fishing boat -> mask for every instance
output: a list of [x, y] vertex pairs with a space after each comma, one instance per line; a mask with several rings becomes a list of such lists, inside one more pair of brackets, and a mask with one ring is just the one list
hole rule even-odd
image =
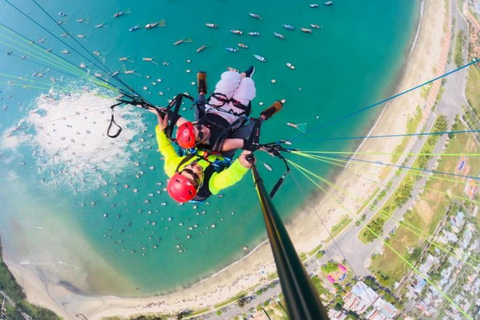
[[328, 2], [324, 2], [325, 7], [326, 6], [330, 6], [333, 5], [333, 1], [326, 1]]
[[262, 56], [254, 54], [254, 57], [258, 60], [262, 62], [266, 62], [266, 59]]
[[214, 28], [214, 29], [218, 27], [216, 24], [210, 23], [206, 23], [205, 25], [210, 28]]
[[206, 44], [203, 45], [196, 50], [197, 53], [200, 52], [206, 48]]
[[284, 38], [285, 40], [285, 36], [279, 33], [275, 32], [274, 31], [274, 35], [279, 38], [283, 40]]
[[309, 7], [312, 8], [317, 8], [320, 6], [316, 3], [312, 4], [309, 4]]
[[250, 16], [256, 19], [261, 19], [263, 18], [259, 15], [254, 13], [249, 13]]
[[184, 38], [179, 40], [175, 42], [174, 43], [175, 46], [180, 44], [183, 43], [189, 43], [193, 42], [193, 39], [190, 37], [186, 37]]
[[157, 26], [159, 24], [156, 22], [154, 23], [150, 23], [145, 26], [146, 29], [151, 29]]
[[151, 23], [150, 23], [145, 26], [146, 29], [151, 29], [157, 27], [164, 27], [165, 25], [165, 19], [163, 19], [157, 22]]
[[295, 66], [294, 66], [289, 62], [287, 62], [286, 65], [287, 67], [293, 70], [295, 70]]
[[296, 124], [287, 122], [286, 124], [291, 127], [296, 129], [302, 132], [302, 133], [306, 133], [307, 125], [307, 123]]
[[310, 27], [315, 29], [319, 29], [322, 28], [318, 25], [314, 24], [310, 24]]
[[285, 24], [282, 25], [285, 29], [290, 30], [294, 30], [294, 27], [291, 25]]
[[247, 33], [251, 36], [260, 36], [260, 33], [258, 32], [249, 32]]
[[312, 30], [307, 28], [301, 28], [300, 30], [303, 32], [308, 33], [312, 33]]
[[242, 43], [238, 43], [238, 46], [242, 48], [247, 49], [248, 47], [248, 46]]
[[236, 48], [227, 47], [226, 50], [229, 52], [236, 52], [239, 50]]
[[235, 34], [241, 35], [244, 33], [240, 30], [232, 29], [229, 31]]

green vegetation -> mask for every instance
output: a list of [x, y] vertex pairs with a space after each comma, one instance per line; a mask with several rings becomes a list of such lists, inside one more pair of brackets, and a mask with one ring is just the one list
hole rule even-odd
[[321, 259], [324, 255], [324, 251], [321, 250], [317, 252], [316, 257], [317, 259]]
[[[0, 256], [0, 290], [2, 290], [11, 298], [15, 301], [20, 301], [26, 298], [22, 288], [18, 285], [15, 279], [8, 269], [7, 265], [3, 262], [3, 258]], [[1, 255], [1, 243], [0, 245], [0, 253]]]
[[276, 272], [272, 272], [267, 275], [267, 279], [270, 281], [278, 277], [278, 274]]
[[321, 281], [316, 274], [315, 276], [311, 278], [316, 290], [317, 291], [319, 295], [327, 295], [329, 294], [328, 290], [324, 288]]
[[211, 310], [208, 306], [207, 308], [200, 309], [195, 311], [188, 315], [188, 317], [190, 317], [205, 313]]
[[7, 313], [8, 319], [15, 320], [24, 320], [22, 312], [26, 313], [35, 319], [50, 320], [58, 320], [62, 319], [53, 312], [49, 310], [29, 303], [25, 300], [26, 296], [22, 288], [18, 284], [6, 265], [3, 260], [2, 251], [2, 246], [0, 240], [0, 290], [3, 290], [16, 304], [15, 308], [11, 308], [7, 303]]
[[338, 268], [338, 263], [333, 261], [330, 261], [325, 264], [321, 266], [321, 270], [326, 273], [328, 273], [336, 271]]
[[[358, 238], [364, 243], [371, 242], [383, 234], [383, 228], [385, 223], [397, 209], [401, 207], [410, 199], [415, 179], [412, 175], [407, 174], [394, 193], [386, 202], [383, 206], [363, 229]], [[418, 156], [413, 165], [413, 167], [426, 168], [429, 160], [431, 159], [430, 153], [432, 152], [440, 137], [440, 135], [430, 135], [419, 153], [423, 155]], [[448, 125], [446, 116], [441, 115], [436, 118], [432, 131], [433, 132], [442, 132], [446, 131]], [[379, 194], [383, 197], [386, 193], [386, 190], [384, 190]], [[416, 175], [417, 180], [422, 176]], [[414, 170], [410, 170], [415, 174]]]
[[243, 296], [244, 296], [248, 293], [244, 292], [241, 292], [235, 296], [225, 301], [215, 305], [214, 304], [214, 308], [220, 308], [233, 302], [236, 301]]
[[308, 258], [307, 254], [303, 252], [300, 252], [299, 255], [300, 260], [303, 262]]
[[331, 236], [332, 238], [339, 234], [342, 231], [349, 225], [352, 220], [353, 219], [346, 215], [344, 215], [338, 223], [332, 227], [331, 232]]
[[322, 247], [322, 244], [319, 244], [319, 245], [314, 248], [314, 249], [309, 252], [310, 257], [311, 256], [318, 252]]
[[462, 29], [458, 30], [456, 38], [455, 47], [454, 61], [457, 67], [461, 67], [464, 63], [463, 52], [463, 46], [465, 42], [465, 37]]
[[[448, 208], [452, 198], [458, 197], [461, 202], [465, 197], [463, 190], [465, 186], [465, 181], [459, 180], [455, 182], [430, 178], [426, 182], [428, 189], [422, 193], [422, 201], [416, 202], [415, 207], [407, 211], [401, 224], [390, 237], [389, 245], [403, 257], [414, 264], [418, 262], [425, 245], [424, 240], [417, 228], [429, 234], [433, 233], [449, 212], [444, 208]], [[386, 286], [391, 286], [396, 282], [401, 280], [411, 269], [391, 250], [384, 246], [383, 254], [372, 256], [371, 271], [377, 278], [380, 284]], [[444, 152], [452, 154], [459, 153], [469, 154], [474, 153], [480, 153], [480, 147], [475, 143], [474, 138], [471, 134], [456, 134], [452, 138]], [[458, 157], [440, 157], [437, 170], [445, 172], [455, 172], [458, 165]], [[480, 159], [476, 157], [469, 157], [467, 162], [471, 169], [468, 175], [478, 175], [480, 166]], [[441, 118], [436, 124], [436, 129], [443, 131], [446, 124]], [[466, 128], [457, 122], [457, 130], [466, 130]], [[454, 204], [450, 212], [458, 211]], [[445, 177], [435, 173], [434, 176]], [[443, 190], [449, 191], [443, 195]]]
[[[420, 106], [417, 106], [415, 115], [413, 117], [409, 117], [407, 121], [407, 134], [411, 134], [416, 132], [418, 126], [421, 120], [423, 115]], [[407, 145], [411, 138], [407, 136], [403, 138], [400, 144], [395, 147], [394, 152], [392, 155], [392, 163], [396, 163], [400, 157], [402, 152], [404, 152]], [[428, 85], [429, 88], [427, 94], [426, 92], [427, 97], [430, 90], [432, 86]], [[424, 92], [422, 88], [422, 97]]]
[[372, 194], [365, 202], [357, 212], [357, 214], [360, 214], [371, 200], [376, 196], [380, 189], [381, 188], [377, 188]]
[[473, 109], [476, 115], [480, 115], [480, 68], [475, 65], [468, 68], [468, 78], [466, 86], [466, 97], [468, 102]]
[[[156, 314], [158, 315], [147, 315], [133, 316], [128, 319], [132, 320], [168, 320], [169, 318], [168, 316], [164, 315], [160, 315]], [[108, 318], [103, 318], [101, 319], [108, 320], [123, 320], [127, 318], [121, 317], [106, 317]], [[37, 318], [40, 319], [42, 318]]]
[[421, 94], [422, 98], [427, 99], [433, 86], [433, 83], [430, 83], [426, 85], [421, 88]]

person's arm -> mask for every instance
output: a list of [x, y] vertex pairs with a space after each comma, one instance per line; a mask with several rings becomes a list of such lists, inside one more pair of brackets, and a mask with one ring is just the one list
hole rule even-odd
[[239, 182], [248, 171], [251, 167], [250, 161], [246, 157], [252, 152], [244, 150], [237, 160], [234, 161], [230, 167], [223, 171], [219, 173], [215, 173], [210, 179], [209, 184], [209, 189], [212, 194], [218, 194], [222, 190], [231, 186]]
[[242, 149], [244, 146], [244, 139], [234, 138], [228, 138], [230, 139], [225, 139], [224, 143], [222, 144], [221, 151], [225, 152], [237, 149]]
[[[184, 123], [189, 121], [185, 118], [179, 115], [178, 114], [178, 118], [175, 124], [178, 127], [182, 125]], [[159, 108], [157, 108], [166, 114], [169, 116], [167, 117], [173, 118], [173, 111], [170, 110], [163, 107]], [[157, 110], [154, 109], [156, 108], [149, 108], [148, 110], [158, 116], [158, 114]]]
[[164, 158], [165, 163], [164, 165], [164, 169], [167, 175], [170, 177], [174, 174], [176, 169], [182, 158], [177, 153], [174, 148], [172, 144], [166, 135], [164, 131], [168, 124], [168, 116], [164, 116], [162, 119], [158, 114], [158, 124], [155, 129], [156, 133], [156, 138], [158, 145], [158, 149]]

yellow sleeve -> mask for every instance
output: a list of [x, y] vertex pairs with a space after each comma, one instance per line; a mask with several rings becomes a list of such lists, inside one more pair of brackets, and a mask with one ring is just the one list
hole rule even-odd
[[167, 175], [170, 177], [174, 174], [176, 169], [178, 165], [181, 161], [183, 157], [179, 156], [175, 150], [172, 144], [166, 135], [164, 131], [161, 131], [157, 125], [155, 129], [156, 133], [156, 138], [158, 145], [158, 149], [165, 160], [164, 169]]
[[231, 186], [235, 184], [240, 181], [245, 174], [249, 169], [241, 165], [238, 159], [233, 162], [231, 166], [225, 170], [224, 170], [219, 173], [214, 173], [210, 179], [209, 184], [209, 189], [212, 194], [216, 194], [222, 190]]

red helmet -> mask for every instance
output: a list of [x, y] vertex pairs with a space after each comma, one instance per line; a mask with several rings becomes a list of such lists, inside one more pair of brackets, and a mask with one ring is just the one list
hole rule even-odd
[[178, 143], [181, 148], [183, 148], [187, 149], [195, 147], [196, 141], [196, 137], [194, 129], [192, 122], [185, 122], [178, 128], [176, 138]]
[[175, 173], [170, 179], [167, 184], [167, 190], [170, 196], [176, 201], [181, 203], [190, 201], [196, 196], [197, 190], [188, 178], [184, 176], [179, 173]]

